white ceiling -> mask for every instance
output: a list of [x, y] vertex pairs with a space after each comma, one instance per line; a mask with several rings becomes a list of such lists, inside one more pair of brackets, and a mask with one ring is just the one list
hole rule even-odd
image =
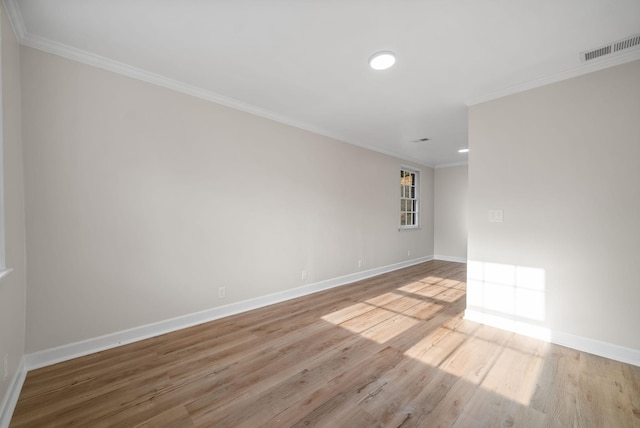
[[[139, 78], [372, 149], [434, 167], [467, 161], [467, 155], [456, 152], [467, 145], [467, 105], [640, 58], [640, 49], [582, 65], [578, 53], [640, 32], [640, 0], [167, 0], [4, 0], [17, 36], [24, 44]], [[371, 71], [366, 61], [379, 50], [393, 50], [397, 55], [397, 64], [387, 71]], [[411, 142], [425, 136], [432, 140], [425, 143]]]

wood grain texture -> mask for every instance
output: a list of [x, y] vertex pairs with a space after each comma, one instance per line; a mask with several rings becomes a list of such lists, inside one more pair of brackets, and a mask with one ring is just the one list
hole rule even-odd
[[10, 427], [404, 427], [640, 427], [640, 368], [550, 344], [463, 320], [466, 264], [432, 261], [345, 286], [226, 318], [29, 372]]

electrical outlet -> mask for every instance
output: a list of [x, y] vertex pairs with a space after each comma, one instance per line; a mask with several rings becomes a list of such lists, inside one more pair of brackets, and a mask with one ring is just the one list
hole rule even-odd
[[363, 261], [364, 260], [360, 259], [358, 261], [358, 268], [361, 268], [363, 265]]
[[301, 275], [301, 277], [302, 281], [306, 281], [308, 277], [307, 272], [306, 270], [302, 270]]
[[407, 252], [407, 256], [410, 257], [411, 255], [411, 250], [408, 250]]
[[8, 353], [4, 355], [3, 362], [3, 378], [5, 381], [8, 377], [9, 373], [9, 355]]
[[226, 294], [226, 287], [224, 286], [222, 286], [218, 288], [218, 297], [221, 298], [225, 298]]

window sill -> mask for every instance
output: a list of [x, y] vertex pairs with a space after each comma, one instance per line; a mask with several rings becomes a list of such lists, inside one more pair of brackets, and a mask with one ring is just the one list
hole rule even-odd
[[6, 276], [11, 272], [14, 270], [11, 268], [6, 268], [1, 270], [0, 271], [0, 279], [4, 278]]
[[401, 227], [397, 230], [402, 231], [408, 231], [415, 230], [419, 230], [422, 228], [419, 226], [411, 226], [409, 227]]

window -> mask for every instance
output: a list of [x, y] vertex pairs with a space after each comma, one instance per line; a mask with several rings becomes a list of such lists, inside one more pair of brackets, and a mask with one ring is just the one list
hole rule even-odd
[[400, 174], [400, 228], [415, 228], [419, 226], [419, 199], [418, 194], [419, 172], [417, 171], [402, 167]]

